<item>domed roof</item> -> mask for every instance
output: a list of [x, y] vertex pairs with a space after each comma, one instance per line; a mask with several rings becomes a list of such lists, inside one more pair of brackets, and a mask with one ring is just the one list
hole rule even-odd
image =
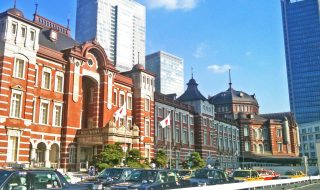
[[181, 101], [186, 101], [203, 100], [203, 101], [207, 100], [200, 92], [197, 87], [198, 85], [195, 80], [196, 79], [191, 78], [187, 84], [188, 86], [187, 90], [176, 100]]
[[144, 66], [140, 64], [137, 64], [133, 66], [132, 70], [135, 71], [139, 71], [144, 70]]
[[254, 104], [254, 105], [258, 106], [258, 103], [256, 99], [255, 94], [251, 95], [241, 91], [237, 91], [232, 88], [230, 84], [230, 88], [229, 89], [214, 96], [209, 99], [209, 102], [215, 104], [225, 104], [237, 102], [238, 103]]
[[24, 16], [23, 12], [16, 8], [11, 8], [6, 11], [6, 12], [20, 17], [24, 18]]

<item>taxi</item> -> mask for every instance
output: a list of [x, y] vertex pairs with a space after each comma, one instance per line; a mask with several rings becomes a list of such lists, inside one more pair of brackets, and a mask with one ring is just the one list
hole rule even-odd
[[242, 182], [247, 181], [255, 181], [264, 180], [259, 174], [256, 170], [235, 170], [232, 175], [233, 180]]
[[257, 170], [257, 173], [258, 171], [260, 177], [261, 177], [265, 180], [270, 180], [279, 178], [280, 175], [278, 173], [271, 170]]
[[297, 178], [303, 177], [307, 176], [303, 173], [305, 172], [293, 170], [290, 170], [286, 172], [284, 176], [286, 177], [284, 178]]

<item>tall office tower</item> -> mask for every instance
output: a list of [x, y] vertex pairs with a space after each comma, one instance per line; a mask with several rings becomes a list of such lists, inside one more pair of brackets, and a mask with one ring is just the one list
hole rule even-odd
[[320, 17], [319, 13], [320, 7], [320, 0], [281, 0], [283, 21], [283, 25], [285, 44], [287, 72], [289, 93], [291, 110], [295, 115], [296, 119], [299, 124], [320, 121]]
[[132, 69], [133, 65], [139, 63], [144, 66], [145, 62], [145, 40], [146, 18], [146, 11], [145, 7], [134, 0], [78, 0], [77, 3], [76, 28], [76, 40], [80, 42], [89, 41], [95, 39], [105, 50], [109, 58], [116, 66], [119, 71], [128, 71]]
[[146, 70], [150, 71], [156, 74], [155, 85], [156, 91], [165, 94], [171, 94], [176, 93], [178, 97], [179, 96], [184, 92], [184, 66], [183, 59], [168, 53], [161, 51], [154, 53], [146, 56]]

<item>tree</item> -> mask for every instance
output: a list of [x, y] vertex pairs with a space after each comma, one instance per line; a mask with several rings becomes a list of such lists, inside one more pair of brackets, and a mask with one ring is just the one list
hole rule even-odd
[[203, 160], [198, 152], [194, 152], [189, 156], [188, 160], [185, 160], [182, 164], [184, 168], [189, 168], [194, 169], [203, 168], [205, 165], [205, 161]]
[[124, 153], [120, 143], [116, 143], [114, 144], [107, 144], [102, 152], [97, 155], [93, 158], [92, 164], [96, 167], [98, 167], [100, 170], [108, 167], [112, 167], [118, 165], [122, 162], [122, 158], [124, 157]]
[[168, 158], [164, 150], [159, 150], [156, 155], [152, 160], [152, 162], [156, 164], [156, 167], [161, 168], [167, 167], [166, 166], [168, 159]]
[[149, 168], [149, 166], [145, 163], [147, 162], [143, 163], [144, 158], [145, 157], [141, 156], [141, 152], [137, 149], [132, 149], [128, 152], [126, 162], [128, 167], [137, 168]]

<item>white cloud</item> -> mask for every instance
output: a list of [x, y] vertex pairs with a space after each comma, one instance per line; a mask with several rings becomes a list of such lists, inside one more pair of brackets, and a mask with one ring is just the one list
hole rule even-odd
[[206, 44], [204, 43], [200, 43], [196, 48], [196, 49], [193, 54], [193, 55], [195, 58], [199, 58], [204, 57], [205, 54], [204, 53], [205, 47], [206, 49]]
[[197, 4], [199, 0], [146, 0], [147, 6], [152, 9], [161, 8], [163, 8], [167, 10], [175, 10], [179, 9], [186, 10], [190, 10], [196, 7]]
[[252, 56], [252, 52], [251, 51], [247, 51], [246, 53], [245, 51], [245, 56], [247, 57], [251, 57]]
[[223, 65], [209, 65], [208, 68], [209, 70], [215, 73], [222, 73], [227, 72], [230, 68], [231, 70], [231, 66], [227, 64]]

